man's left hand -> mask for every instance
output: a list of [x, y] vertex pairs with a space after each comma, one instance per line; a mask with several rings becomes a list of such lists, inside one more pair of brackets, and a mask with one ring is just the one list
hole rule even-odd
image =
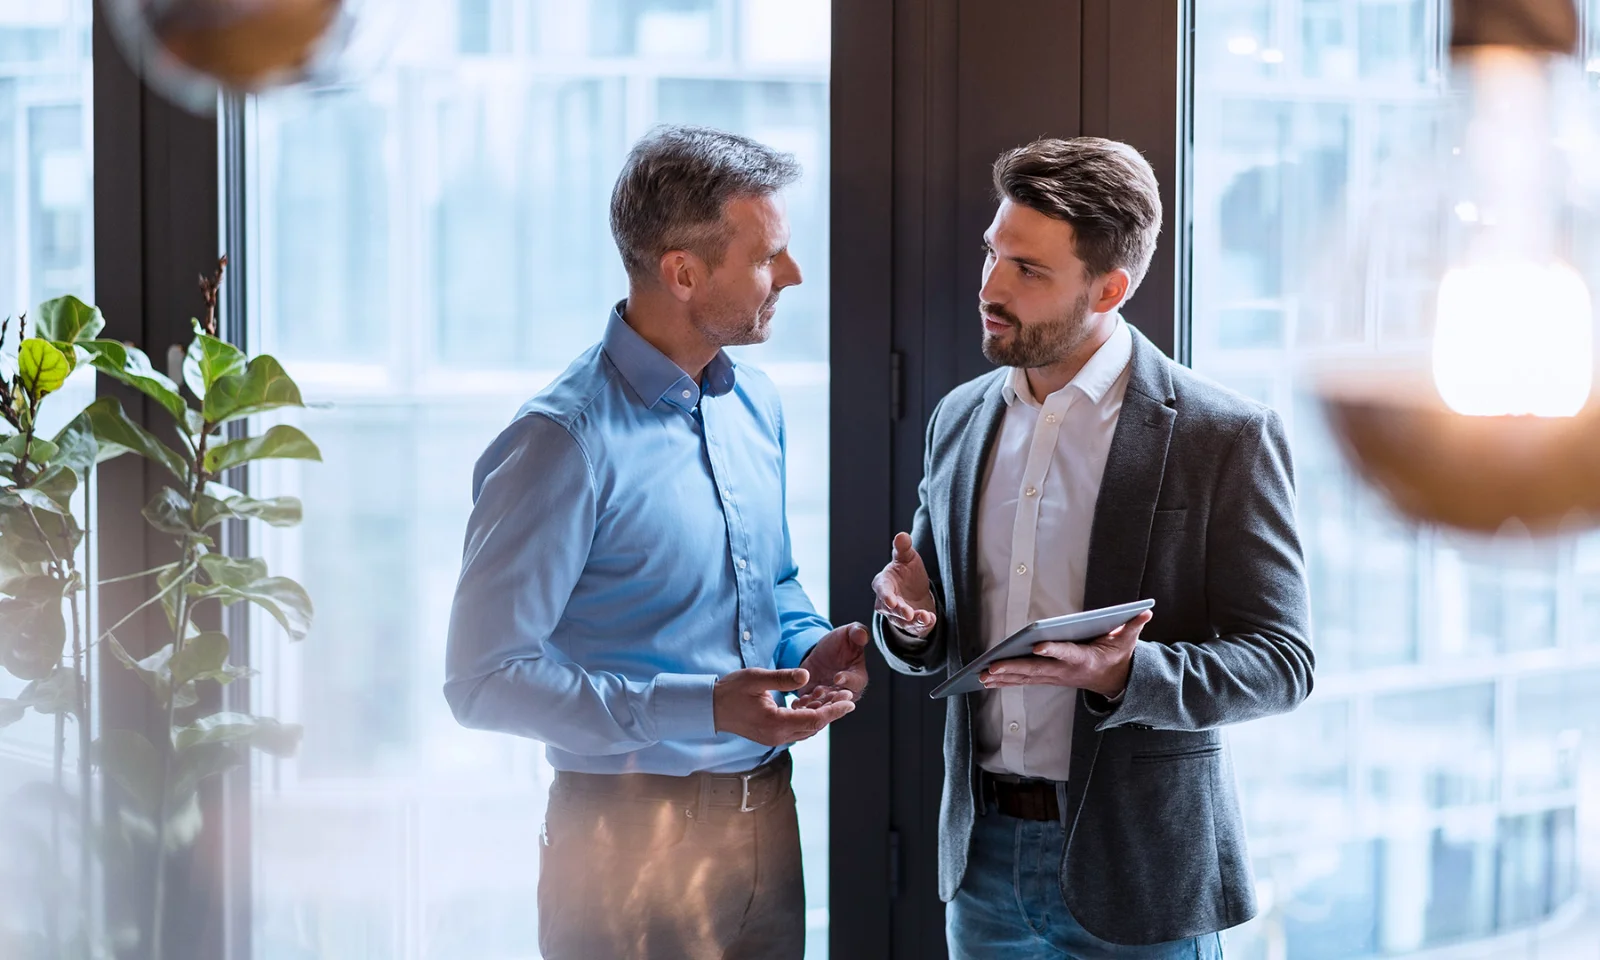
[[858, 701], [863, 695], [868, 682], [865, 653], [871, 635], [861, 623], [852, 623], [838, 628], [825, 635], [802, 662], [801, 666], [810, 672], [811, 682], [798, 691], [790, 707], [804, 709], [815, 708], [842, 701]]
[[1113, 699], [1124, 693], [1130, 673], [1132, 652], [1143, 628], [1152, 618], [1152, 614], [1147, 610], [1119, 628], [1090, 642], [1051, 642], [1036, 644], [1033, 649], [1034, 656], [997, 661], [980, 673], [980, 681], [989, 689], [1031, 685], [1054, 685], [1088, 690]]

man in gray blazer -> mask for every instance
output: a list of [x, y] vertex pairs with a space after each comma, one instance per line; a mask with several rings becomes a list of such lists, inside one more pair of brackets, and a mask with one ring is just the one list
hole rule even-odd
[[1220, 931], [1248, 920], [1257, 909], [1240, 810], [1221, 726], [1289, 711], [1310, 693], [1314, 661], [1288, 445], [1278, 416], [1170, 361], [1118, 314], [1149, 266], [1162, 216], [1157, 184], [1146, 161], [1125, 144], [1085, 138], [1040, 141], [1001, 156], [993, 171], [1000, 209], [984, 238], [986, 257], [980, 301], [985, 355], [1002, 368], [952, 390], [929, 418], [920, 503], [911, 533], [895, 537], [893, 560], [875, 580], [877, 642], [894, 669], [914, 675], [945, 674], [1034, 620], [1152, 597], [1155, 609], [1094, 642], [1039, 644], [1031, 656], [1000, 662], [983, 672], [984, 692], [949, 698], [944, 744], [946, 777], [941, 809], [940, 882], [953, 958], [1220, 958]]

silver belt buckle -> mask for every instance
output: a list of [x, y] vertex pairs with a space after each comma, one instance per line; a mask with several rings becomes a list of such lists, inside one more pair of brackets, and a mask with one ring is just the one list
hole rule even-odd
[[742, 793], [739, 812], [744, 813], [755, 812], [758, 808], [749, 806], [750, 791], [749, 786], [751, 774], [740, 774]]

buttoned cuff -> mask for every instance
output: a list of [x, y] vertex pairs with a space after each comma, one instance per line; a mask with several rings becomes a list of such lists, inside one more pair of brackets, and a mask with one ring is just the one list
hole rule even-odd
[[660, 674], [652, 682], [651, 709], [657, 741], [686, 740], [707, 740], [716, 737], [714, 714], [714, 688], [718, 679], [717, 675]]
[[791, 669], [799, 667], [829, 631], [820, 629], [791, 637], [782, 644], [776, 662], [776, 669]]

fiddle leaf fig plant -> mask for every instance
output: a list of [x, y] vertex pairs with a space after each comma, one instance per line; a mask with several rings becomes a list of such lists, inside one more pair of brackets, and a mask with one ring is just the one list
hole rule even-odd
[[[249, 669], [232, 661], [230, 637], [201, 625], [206, 605], [254, 604], [268, 614], [296, 642], [307, 636], [313, 613], [312, 600], [296, 581], [270, 574], [265, 561], [220, 553], [218, 530], [225, 521], [258, 521], [282, 527], [301, 521], [301, 503], [292, 497], [254, 498], [223, 482], [226, 473], [263, 459], [321, 460], [317, 446], [298, 428], [281, 423], [251, 437], [226, 426], [249, 416], [303, 405], [300, 390], [272, 356], [250, 357], [218, 335], [216, 308], [227, 258], [201, 284], [207, 307], [184, 357], [181, 386], [155, 369], [144, 352], [124, 342], [99, 338], [105, 323], [99, 309], [69, 296], [40, 305], [30, 336], [25, 316], [18, 321], [14, 349], [6, 350], [9, 325], [0, 328], [0, 666], [26, 684], [18, 697], [0, 699], [0, 728], [34, 712], [55, 718], [57, 791], [74, 805], [77, 836], [101, 838], [102, 853], [143, 848], [149, 855], [130, 861], [149, 865], [150, 909], [129, 941], [152, 960], [162, 960], [167, 860], [193, 842], [203, 825], [198, 798], [201, 783], [241, 763], [248, 749], [289, 757], [302, 738], [299, 726], [236, 711], [207, 709], [203, 689], [248, 677]], [[169, 478], [141, 510], [146, 523], [173, 543], [173, 561], [132, 576], [149, 585], [148, 596], [134, 610], [90, 640], [84, 633], [85, 584], [78, 563], [84, 532], [82, 492], [97, 464], [130, 453], [159, 465]], [[90, 840], [80, 844], [79, 904], [65, 904], [63, 825], [57, 813], [43, 866], [44, 928], [35, 939], [44, 957], [76, 956], [71, 945], [91, 943]], [[124, 668], [139, 678], [164, 722], [153, 730], [108, 729], [91, 742], [90, 650], [98, 643], [106, 655], [102, 669]], [[171, 422], [171, 444], [130, 416], [115, 396], [98, 397], [49, 438], [38, 434], [40, 410], [84, 366], [147, 396]], [[96, 770], [116, 785], [118, 815], [113, 829], [93, 822], [93, 778]], [[64, 789], [65, 732], [70, 722], [78, 735], [77, 791]], [[159, 603], [165, 614], [165, 636], [135, 636], [136, 615]], [[0, 914], [0, 945], [7, 942]]]

